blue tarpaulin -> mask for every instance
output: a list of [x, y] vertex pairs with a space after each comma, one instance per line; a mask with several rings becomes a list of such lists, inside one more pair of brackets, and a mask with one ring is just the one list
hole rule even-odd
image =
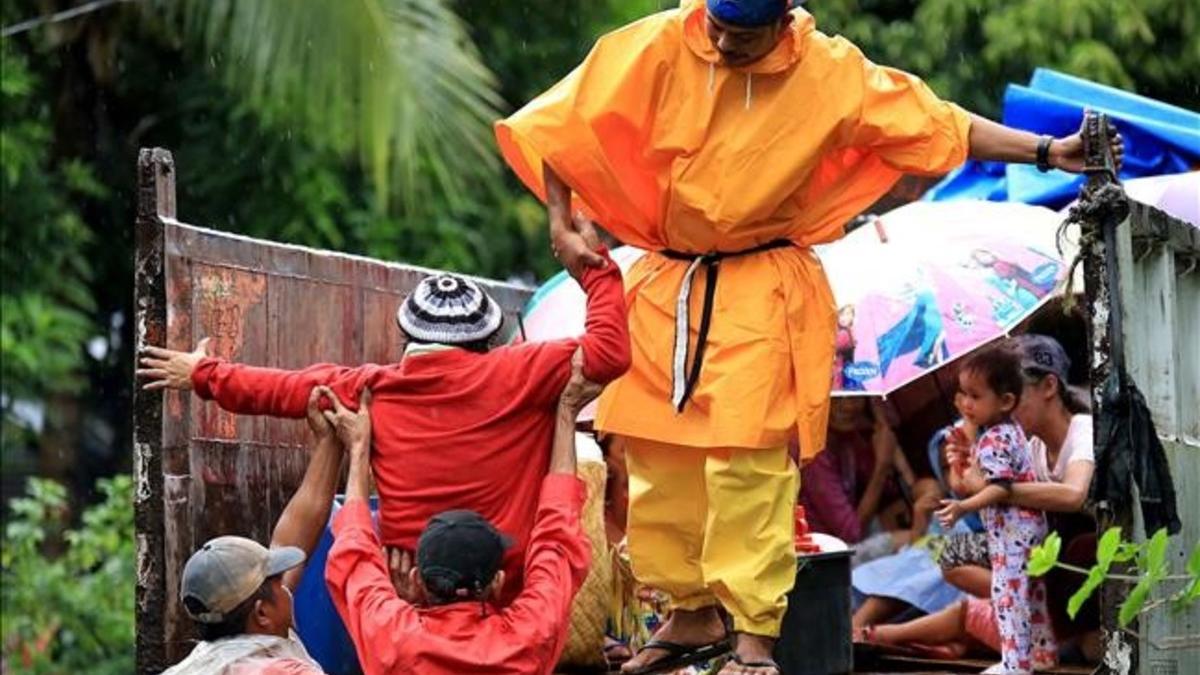
[[[1003, 121], [1008, 126], [1057, 137], [1068, 135], [1079, 129], [1085, 108], [1108, 114], [1124, 138], [1125, 158], [1121, 179], [1184, 172], [1200, 168], [1200, 113], [1047, 69], [1037, 69], [1028, 86], [1010, 84], [1005, 91]], [[1043, 174], [1033, 166], [969, 160], [964, 166], [949, 175], [926, 193], [924, 199], [938, 201], [957, 199], [981, 199], [995, 201], [1011, 201], [1060, 207], [1074, 199], [1083, 181], [1082, 177], [1055, 170]]]

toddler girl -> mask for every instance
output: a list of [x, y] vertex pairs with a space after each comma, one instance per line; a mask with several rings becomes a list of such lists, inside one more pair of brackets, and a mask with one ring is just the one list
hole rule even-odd
[[1048, 530], [1043, 512], [1007, 504], [1011, 483], [1036, 481], [1030, 449], [1022, 429], [1011, 418], [1023, 388], [1023, 377], [1019, 353], [1005, 345], [985, 349], [966, 361], [959, 373], [960, 395], [955, 399], [965, 419], [978, 429], [978, 437], [972, 448], [972, 461], [987, 483], [986, 487], [966, 500], [943, 500], [943, 507], [937, 514], [946, 529], [966, 513], [980, 511], [986, 529], [992, 573], [991, 594], [999, 629], [1003, 673], [1030, 673], [1035, 666], [1054, 664], [1056, 647], [1045, 605], [1045, 590], [1041, 579], [1029, 579], [1026, 568], [1032, 548], [1041, 542]]

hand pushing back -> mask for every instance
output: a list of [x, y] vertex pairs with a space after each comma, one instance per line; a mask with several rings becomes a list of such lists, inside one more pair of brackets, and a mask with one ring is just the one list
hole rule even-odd
[[316, 389], [331, 402], [332, 409], [324, 411], [323, 415], [333, 427], [345, 448], [353, 454], [369, 452], [371, 438], [371, 421], [369, 411], [372, 396], [369, 389], [364, 388], [361, 394], [357, 411], [352, 411], [345, 407], [333, 391], [323, 386]]
[[560, 410], [571, 413], [572, 417], [576, 416], [585, 406], [597, 397], [602, 390], [602, 386], [586, 379], [583, 373], [583, 354], [581, 349], [577, 348], [572, 357], [571, 364], [571, 375], [560, 397]]

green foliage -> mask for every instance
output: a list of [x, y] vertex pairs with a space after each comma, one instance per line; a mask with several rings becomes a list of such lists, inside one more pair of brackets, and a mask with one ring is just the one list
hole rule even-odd
[[9, 408], [17, 400], [38, 398], [49, 393], [78, 391], [83, 385], [80, 375], [83, 353], [82, 344], [93, 331], [91, 313], [95, 307], [91, 290], [92, 268], [84, 251], [93, 236], [71, 201], [78, 198], [104, 198], [109, 194], [86, 164], [72, 158], [55, 164], [51, 160], [54, 141], [44, 89], [25, 56], [13, 48], [10, 39], [0, 44], [0, 190], [6, 197], [0, 204], [0, 279], [0, 389], [6, 402], [4, 436], [9, 440], [16, 430]]
[[[1097, 563], [1085, 571], [1057, 561], [1062, 542], [1057, 533], [1051, 533], [1042, 544], [1033, 549], [1027, 569], [1030, 576], [1042, 576], [1057, 566], [1087, 575], [1084, 582], [1068, 601], [1067, 614], [1074, 619], [1082, 606], [1101, 585], [1110, 580], [1134, 585], [1122, 603], [1118, 616], [1119, 625], [1123, 628], [1140, 615], [1168, 602], [1178, 611], [1184, 610], [1200, 598], [1200, 542], [1194, 546], [1185, 568], [1185, 574], [1172, 576], [1167, 559], [1169, 539], [1166, 529], [1160, 529], [1146, 543], [1122, 542], [1120, 527], [1112, 527], [1103, 534], [1097, 544]], [[1185, 587], [1163, 600], [1153, 600], [1155, 592], [1164, 582], [1185, 581]], [[1138, 576], [1110, 573], [1111, 564], [1136, 560]]]
[[1028, 574], [1032, 577], [1041, 577], [1053, 569], [1058, 560], [1061, 551], [1062, 541], [1060, 535], [1056, 532], [1051, 532], [1042, 543], [1033, 550], [1027, 568]]
[[[48, 480], [30, 479], [25, 497], [11, 501], [11, 515], [4, 531], [2, 613], [4, 661], [12, 672], [50, 673], [75, 672], [126, 674], [134, 671], [134, 537], [132, 480], [126, 474], [98, 482], [104, 500], [84, 510], [79, 527], [66, 530], [67, 502], [64, 487]], [[47, 554], [55, 545], [63, 547], [59, 553]]]
[[1107, 578], [1108, 565], [1102, 566], [1098, 564], [1089, 569], [1083, 585], [1068, 599], [1067, 613], [1070, 618], [1074, 619], [1083, 605]]
[[365, 0], [361, 2], [326, 2], [196, 0], [162, 4], [163, 10], [183, 26], [183, 34], [204, 48], [210, 61], [265, 123], [295, 130], [315, 146], [348, 156], [354, 150], [370, 178], [374, 194], [383, 204], [394, 191], [403, 210], [436, 196], [457, 207], [479, 182], [497, 180], [499, 164], [493, 148], [491, 126], [502, 105], [494, 77], [471, 42], [466, 27], [444, 0]]
[[1009, 82], [1025, 82], [1036, 67], [1048, 67], [1194, 109], [1200, 101], [1197, 74], [1200, 70], [1200, 42], [1193, 37], [1200, 31], [1200, 6], [1192, 0], [1065, 0], [1015, 0], [1001, 3], [985, 0], [826, 0], [808, 5], [822, 31], [842, 34], [860, 46], [873, 60], [922, 75], [936, 91], [977, 112], [994, 116], [999, 111], [1003, 86]]
[[1191, 578], [1186, 588], [1175, 601], [1174, 610], [1179, 611], [1200, 599], [1200, 541], [1193, 548], [1188, 560], [1186, 568], [1188, 574]]

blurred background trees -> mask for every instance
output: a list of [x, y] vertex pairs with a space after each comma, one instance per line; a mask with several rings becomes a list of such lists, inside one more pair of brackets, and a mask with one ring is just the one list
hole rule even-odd
[[[532, 283], [553, 272], [542, 208], [503, 168], [494, 150], [490, 121], [518, 107], [575, 67], [599, 33], [676, 3], [669, 0], [595, 0], [590, 2], [471, 0], [375, 0], [295, 3], [284, 0], [99, 0], [73, 19], [37, 21], [81, 4], [76, 0], [6, 0], [0, 7], [0, 237], [0, 405], [3, 409], [3, 492], [6, 505], [33, 473], [67, 484], [69, 502], [96, 501], [95, 479], [130, 469], [131, 315], [135, 161], [140, 145], [172, 149], [180, 171], [180, 217], [187, 222], [272, 239]], [[1200, 107], [1200, 7], [1192, 0], [809, 0], [821, 31], [846, 35], [874, 60], [921, 74], [940, 93], [986, 115], [997, 114], [1005, 82], [1024, 82], [1038, 65], [1050, 67], [1192, 108]]]
[[[21, 23], [73, 7], [73, 0], [12, 0], [3, 4], [2, 137], [3, 295], [0, 316], [6, 476], [37, 471], [73, 482], [77, 492], [88, 490], [94, 477], [128, 468], [129, 322], [134, 163], [138, 146], [160, 145], [174, 150], [181, 172], [181, 217], [190, 222], [272, 239], [529, 282], [552, 272], [541, 207], [504, 171], [493, 149], [490, 121], [522, 104], [569, 71], [604, 30], [673, 4], [668, 0], [606, 0], [589, 3], [389, 0], [350, 3], [236, 2], [232, 0], [139, 0], [106, 3], [74, 18], [23, 27]], [[1200, 98], [1200, 43], [1193, 39], [1200, 24], [1200, 7], [1187, 0], [1018, 0], [997, 5], [986, 0], [813, 0], [807, 4], [824, 32], [845, 34], [874, 59], [924, 75], [937, 91], [985, 114], [996, 114], [1005, 82], [1025, 80], [1036, 66], [1048, 66], [1194, 108]]]

